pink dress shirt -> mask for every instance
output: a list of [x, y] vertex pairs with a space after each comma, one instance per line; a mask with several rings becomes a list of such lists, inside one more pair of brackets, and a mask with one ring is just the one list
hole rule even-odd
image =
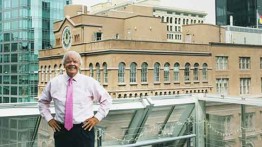
[[[92, 78], [81, 74], [78, 74], [73, 77], [73, 124], [79, 124], [85, 121], [85, 120], [94, 116], [98, 119], [100, 122], [107, 115], [112, 104], [112, 98], [108, 93], [99, 83], [99, 82]], [[63, 74], [56, 77], [49, 81], [42, 93], [39, 99], [38, 104], [40, 113], [42, 117], [43, 117], [47, 120], [45, 121], [49, 121], [54, 118], [51, 114], [49, 107], [52, 100], [54, 101], [55, 113], [55, 117], [54, 119], [64, 124], [66, 93], [69, 76], [67, 74]], [[99, 103], [100, 106], [96, 114], [94, 115], [93, 106], [94, 101]]]

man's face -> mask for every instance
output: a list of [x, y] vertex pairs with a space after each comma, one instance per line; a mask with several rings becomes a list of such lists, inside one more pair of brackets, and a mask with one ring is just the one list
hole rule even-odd
[[73, 54], [69, 54], [69, 55], [65, 60], [64, 67], [68, 76], [72, 77], [76, 75], [78, 72], [80, 65], [80, 60]]

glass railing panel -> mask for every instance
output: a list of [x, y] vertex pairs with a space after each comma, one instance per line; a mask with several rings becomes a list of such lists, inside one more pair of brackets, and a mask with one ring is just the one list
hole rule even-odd
[[221, 147], [237, 147], [241, 146], [246, 147], [250, 147], [261, 146], [262, 142], [261, 138], [262, 130], [262, 108], [257, 106], [241, 105], [237, 104], [215, 103], [207, 103], [206, 108], [207, 109], [206, 114], [205, 126], [206, 138], [206, 147], [220, 146]]
[[[101, 121], [96, 127], [96, 143], [100, 143], [100, 139], [102, 139], [102, 142], [103, 146], [116, 145], [121, 145], [125, 134], [128, 128], [133, 116], [134, 116], [135, 110], [124, 110], [120, 111], [111, 111], [106, 118]], [[99, 133], [99, 129], [101, 129], [100, 135]]]
[[25, 116], [27, 117], [21, 116], [23, 117], [1, 117], [0, 120], [0, 147], [37, 147], [37, 145], [35, 143], [35, 138], [33, 137], [37, 130], [37, 126], [39, 119], [39, 117], [37, 116]]
[[[153, 108], [143, 128], [143, 130], [139, 137], [138, 142], [141, 141], [146, 140], [163, 138], [168, 137], [173, 137], [186, 135], [192, 133], [192, 122], [188, 124], [188, 120], [193, 121], [193, 117], [192, 116], [192, 120], [187, 117], [191, 117], [194, 106], [193, 104], [189, 104], [187, 105], [179, 105], [169, 106], [153, 107]], [[189, 105], [192, 110], [185, 115], [185, 110], [186, 112]], [[176, 129], [178, 130], [183, 129], [182, 133], [178, 133], [177, 134]]]

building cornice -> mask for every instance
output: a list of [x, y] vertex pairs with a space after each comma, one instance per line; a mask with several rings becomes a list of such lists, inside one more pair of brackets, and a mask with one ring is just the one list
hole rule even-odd
[[[95, 56], [99, 55], [114, 54], [130, 54], [147, 55], [162, 55], [185, 56], [211, 56], [211, 53], [209, 52], [197, 52], [179, 51], [172, 51], [154, 50], [142, 50], [124, 49], [107, 49], [109, 50], [104, 50], [90, 51], [82, 52], [80, 53], [82, 57], [87, 56]], [[49, 56], [41, 57], [37, 58], [39, 59], [39, 61], [55, 59], [59, 59], [63, 57], [63, 55], [51, 55]]]
[[194, 14], [206, 16], [207, 14], [207, 13], [202, 11], [190, 10], [178, 8], [163, 6], [153, 6], [153, 9], [156, 10], [158, 10], [171, 11], [183, 13]]
[[258, 48], [262, 49], [262, 45], [256, 45], [246, 44], [242, 44], [228, 43], [224, 43], [214, 42], [210, 42], [209, 45], [212, 46], [225, 46], [240, 47], [245, 47]]

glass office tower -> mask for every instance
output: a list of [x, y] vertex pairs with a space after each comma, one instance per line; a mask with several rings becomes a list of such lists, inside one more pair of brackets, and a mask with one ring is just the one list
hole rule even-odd
[[64, 13], [63, 9], [65, 5], [71, 4], [73, 0], [0, 0], [0, 52], [1, 50], [0, 59], [0, 103], [32, 102], [37, 95], [38, 73], [38, 50], [51, 48], [54, 44], [53, 26], [53, 22], [64, 18]]
[[258, 14], [260, 14], [262, 17], [262, 1], [260, 0], [217, 0], [215, 1], [216, 13], [216, 24], [219, 25], [230, 25], [230, 16], [234, 17], [233, 18], [233, 25], [235, 26], [239, 26], [256, 28], [257, 26], [261, 27], [262, 24], [258, 23], [258, 18], [259, 18]]

